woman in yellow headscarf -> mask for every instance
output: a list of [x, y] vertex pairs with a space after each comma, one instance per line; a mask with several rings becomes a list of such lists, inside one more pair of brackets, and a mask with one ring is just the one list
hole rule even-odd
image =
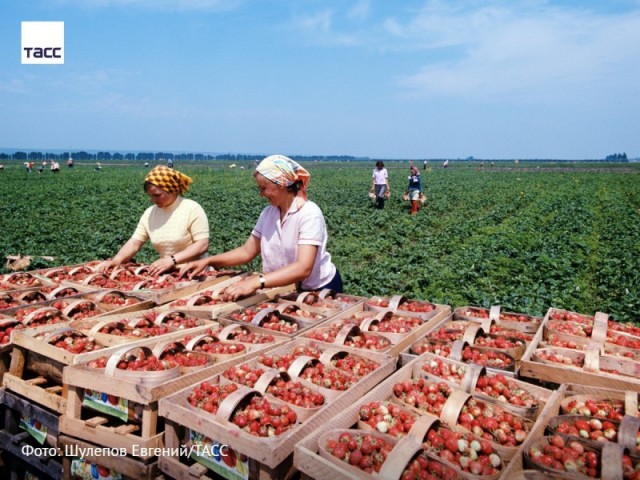
[[226, 288], [222, 293], [223, 300], [230, 301], [253, 294], [260, 288], [283, 286], [298, 282], [302, 290], [317, 290], [328, 288], [342, 292], [342, 280], [326, 248], [328, 236], [324, 217], [319, 207], [307, 198], [306, 189], [310, 175], [301, 165], [289, 158], [281, 155], [273, 155], [266, 158], [258, 165], [254, 174], [260, 196], [266, 198], [270, 204], [262, 212], [256, 225], [244, 245], [228, 252], [192, 262], [182, 267], [181, 274], [191, 271], [192, 278], [207, 266], [228, 267], [246, 264], [261, 254], [263, 274], [249, 277]]
[[162, 273], [180, 264], [199, 258], [208, 251], [209, 243], [209, 229], [207, 216], [202, 207], [196, 202], [182, 196], [188, 189], [192, 181], [190, 177], [165, 166], [156, 166], [145, 178], [144, 189], [154, 205], [148, 208], [143, 214], [134, 233], [113, 258], [105, 261], [98, 266], [98, 271], [103, 271], [126, 262], [133, 258], [148, 239], [161, 257], [151, 264], [149, 272], [153, 276]]

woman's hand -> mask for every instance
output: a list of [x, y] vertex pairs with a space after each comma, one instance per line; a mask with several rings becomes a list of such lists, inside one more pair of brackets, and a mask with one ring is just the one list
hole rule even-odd
[[99, 273], [103, 273], [110, 269], [111, 268], [117, 266], [117, 264], [114, 260], [110, 259], [107, 259], [95, 267], [95, 271]]
[[259, 276], [254, 275], [232, 285], [221, 291], [222, 300], [226, 302], [232, 302], [244, 297], [254, 294], [260, 287]]
[[152, 276], [156, 276], [161, 274], [171, 269], [174, 265], [173, 260], [169, 257], [162, 257], [151, 264], [149, 268], [149, 274]]
[[206, 268], [209, 264], [208, 258], [202, 259], [184, 264], [180, 269], [179, 273], [179, 277], [186, 276], [190, 271], [191, 273], [187, 276], [191, 279], [196, 276]]

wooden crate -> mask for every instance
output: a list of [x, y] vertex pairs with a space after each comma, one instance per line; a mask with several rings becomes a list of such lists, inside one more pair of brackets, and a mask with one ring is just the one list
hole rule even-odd
[[[76, 364], [65, 368], [63, 375], [63, 383], [68, 392], [65, 411], [60, 420], [60, 429], [62, 433], [104, 446], [126, 449], [128, 454], [147, 460], [154, 455], [137, 454], [138, 451], [159, 448], [163, 446], [163, 427], [162, 420], [158, 418], [158, 401], [171, 394], [194, 384], [272, 348], [276, 348], [277, 344], [267, 346], [218, 362], [211, 366], [180, 375], [179, 377], [154, 386], [144, 385], [132, 380], [109, 377], [101, 371], [87, 368], [86, 364]], [[94, 412], [82, 404], [85, 389], [97, 390], [105, 394], [124, 399], [142, 406], [142, 417], [140, 423], [128, 422], [114, 427], [114, 421], [105, 415]], [[109, 350], [114, 353], [119, 348], [152, 347], [159, 342], [182, 339], [188, 333], [195, 335], [206, 331], [209, 327], [204, 326], [193, 329], [181, 331], [146, 340], [142, 340]]]
[[[561, 404], [564, 399], [573, 395], [594, 395], [620, 399], [627, 399], [628, 403], [634, 404], [637, 414], [638, 394], [634, 391], [625, 391], [574, 384], [563, 384], [553, 393], [540, 416], [540, 420], [531, 431], [522, 446], [521, 452], [525, 452], [532, 444], [545, 435], [545, 430], [549, 422], [552, 418], [561, 414]], [[524, 480], [530, 478], [537, 480], [542, 480], [541, 473], [545, 475], [549, 478], [549, 473], [533, 469], [529, 470], [525, 469], [522, 455], [515, 456], [501, 477], [503, 480], [520, 479]]]
[[[121, 475], [123, 480], [152, 480], [157, 479], [159, 474], [158, 461], [146, 462], [139, 460], [127, 455], [109, 455], [104, 454], [105, 450], [102, 446], [97, 445], [64, 435], [59, 436], [60, 447], [65, 455], [62, 459], [63, 475], [63, 480], [71, 480], [74, 478], [73, 474], [72, 463], [74, 459], [80, 458], [88, 463], [116, 472]], [[115, 449], [112, 453], [118, 453]], [[106, 453], [111, 453], [108, 449]]]
[[[158, 290], [135, 290], [130, 292], [134, 294], [151, 301], [158, 305], [166, 303], [181, 297], [184, 297], [204, 288], [207, 288], [228, 280], [234, 275], [224, 275], [222, 271], [220, 276], [210, 277], [202, 281], [194, 281], [182, 282], [174, 287]], [[76, 288], [91, 288], [91, 286], [80, 282], [65, 280], [61, 284], [72, 286]], [[102, 288], [97, 287], [93, 290], [102, 290]]]
[[[526, 379], [532, 379], [559, 384], [569, 381], [573, 383], [616, 390], [629, 390], [640, 392], [640, 371], [638, 376], [625, 376], [599, 371], [592, 371], [564, 366], [560, 364], [545, 363], [537, 361], [533, 358], [535, 352], [543, 338], [546, 323], [550, 321], [551, 315], [557, 309], [550, 307], [534, 339], [528, 347], [520, 363], [519, 375]], [[599, 355], [597, 346], [594, 355]]]
[[[395, 358], [384, 355], [344, 348], [353, 354], [377, 360], [381, 367], [362, 378], [348, 390], [342, 393], [302, 423], [280, 436], [266, 440], [240, 431], [226, 421], [218, 421], [213, 415], [193, 409], [186, 400], [192, 388], [185, 389], [169, 397], [160, 400], [160, 415], [166, 418], [165, 443], [166, 447], [179, 448], [183, 435], [184, 429], [189, 429], [230, 447], [249, 458], [250, 478], [284, 478], [291, 474], [292, 455], [295, 444], [310, 432], [324, 424], [359, 398], [392, 372], [395, 368]], [[185, 478], [195, 471], [199, 479], [210, 473], [197, 466], [190, 466], [180, 462], [179, 457], [160, 458], [160, 466], [168, 475]], [[289, 352], [299, 346], [315, 346], [322, 349], [325, 344], [300, 338], [278, 348], [270, 350], [268, 354], [281, 354]], [[217, 381], [217, 377], [211, 377], [209, 381]]]
[[[490, 328], [496, 322], [492, 319], [486, 319], [471, 321], [467, 319], [456, 319], [454, 314], [454, 319], [447, 318], [435, 325], [423, 335], [415, 340], [415, 343], [441, 328], [447, 326], [447, 324], [468, 323], [470, 327], [479, 327], [483, 328], [485, 332], [489, 332]], [[512, 371], [495, 368], [487, 368], [488, 371], [495, 373], [502, 373], [507, 376], [512, 378], [516, 378], [521, 364], [521, 360], [526, 356], [526, 349], [525, 352], [520, 360], [516, 360], [515, 369]], [[412, 344], [400, 353], [399, 365], [404, 366], [410, 362], [418, 356], [418, 355], [411, 350]], [[527, 348], [538, 338], [534, 336], [532, 341], [525, 341]], [[540, 328], [536, 331], [541, 332], [543, 328]]]
[[[294, 453], [294, 466], [305, 475], [316, 480], [331, 480], [337, 478], [348, 478], [359, 479], [363, 477], [352, 474], [348, 469], [339, 468], [336, 464], [325, 459], [318, 452], [318, 439], [326, 432], [336, 429], [344, 429], [355, 428], [359, 419], [359, 410], [361, 405], [374, 401], [382, 401], [393, 397], [393, 387], [396, 383], [413, 378], [415, 369], [423, 362], [427, 360], [427, 356], [421, 356], [415, 358], [376, 387], [356, 402], [346, 408], [338, 415], [334, 416], [330, 422], [315, 430], [297, 444]], [[543, 417], [549, 403], [553, 398], [553, 393], [539, 415], [529, 434], [534, 431]], [[508, 479], [502, 474], [501, 478]]]
[[[62, 462], [58, 442], [58, 419], [59, 415], [33, 404], [27, 399], [1, 389], [0, 394], [0, 409], [1, 415], [0, 444], [4, 450], [3, 460], [5, 461], [7, 469], [5, 478], [22, 478], [26, 471], [38, 477], [46, 476], [49, 478], [58, 479], [62, 478]], [[43, 436], [44, 443], [40, 444], [29, 432], [21, 427], [21, 421], [23, 417], [29, 420], [28, 424], [38, 423], [47, 429]]]
[[107, 348], [81, 354], [73, 354], [65, 350], [55, 347], [36, 337], [40, 335], [51, 333], [67, 327], [56, 324], [31, 329], [19, 330], [12, 332], [13, 347], [10, 366], [3, 379], [3, 385], [9, 390], [29, 398], [34, 402], [61, 414], [65, 412], [66, 389], [62, 382], [63, 368], [67, 365], [90, 361], [114, 350]]
[[0, 391], [0, 404], [3, 408], [1, 429], [12, 436], [21, 433], [20, 426], [20, 419], [24, 416], [32, 419], [41, 425], [46, 428], [46, 432], [45, 447], [58, 447], [59, 425], [59, 414], [35, 404], [30, 399], [21, 396], [2, 388]]
[[[397, 356], [414, 342], [425, 335], [438, 325], [451, 318], [451, 307], [447, 305], [436, 305], [435, 313], [421, 325], [414, 329], [399, 340], [391, 340], [391, 346], [387, 349], [383, 353], [393, 356]], [[311, 330], [324, 328], [330, 324], [343, 322], [350, 323], [346, 321], [353, 315], [361, 312], [370, 311], [374, 314], [375, 310], [370, 310], [366, 303], [362, 302], [347, 309], [310, 330], [303, 332], [302, 336], [306, 336]], [[397, 311], [396, 315], [403, 315], [404, 312]], [[385, 336], [383, 335], [378, 333], [378, 335]]]

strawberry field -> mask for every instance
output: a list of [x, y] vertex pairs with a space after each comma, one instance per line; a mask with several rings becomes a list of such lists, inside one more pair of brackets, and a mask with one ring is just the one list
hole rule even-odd
[[[589, 164], [558, 168], [554, 166], [509, 165], [479, 171], [476, 165], [460, 164], [448, 169], [437, 168], [422, 174], [428, 202], [415, 218], [410, 217], [408, 204], [400, 199], [407, 185], [408, 163], [389, 163], [392, 197], [383, 211], [373, 209], [367, 197], [373, 165], [354, 163], [308, 164], [312, 176], [309, 195], [324, 211], [330, 234], [329, 250], [341, 272], [347, 293], [364, 296], [398, 294], [453, 306], [502, 304], [504, 310], [541, 315], [551, 306], [591, 314], [597, 310], [607, 312], [616, 320], [639, 321], [640, 297], [640, 168], [632, 164], [598, 170]], [[0, 173], [0, 252], [4, 255], [54, 255], [54, 263], [36, 259], [31, 268], [73, 264], [112, 256], [132, 233], [143, 210], [151, 204], [141, 188], [147, 170], [139, 166], [104, 166], [100, 173], [87, 164], [64, 170], [59, 173], [26, 173], [22, 167], [10, 166]], [[212, 235], [210, 252], [218, 252], [240, 245], [247, 237], [266, 202], [258, 196], [249, 165], [245, 171], [217, 164], [177, 167], [195, 179], [188, 196], [202, 204], [209, 217]], [[150, 262], [155, 254], [149, 246], [138, 255], [138, 261]], [[247, 268], [259, 269], [258, 261]]]

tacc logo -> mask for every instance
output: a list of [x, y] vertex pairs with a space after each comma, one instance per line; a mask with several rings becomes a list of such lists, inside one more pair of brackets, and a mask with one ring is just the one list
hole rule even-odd
[[64, 22], [22, 22], [21, 64], [64, 64]]

